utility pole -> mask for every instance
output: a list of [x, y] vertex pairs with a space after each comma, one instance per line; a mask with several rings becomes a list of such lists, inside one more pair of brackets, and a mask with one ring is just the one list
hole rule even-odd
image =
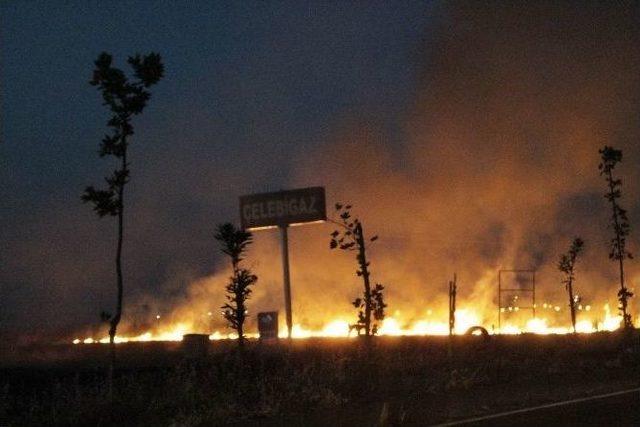
[[453, 281], [449, 281], [449, 334], [451, 337], [454, 333], [455, 325], [456, 297], [457, 289], [457, 278], [455, 272], [454, 274]]
[[453, 280], [449, 282], [449, 330], [448, 351], [448, 355], [450, 365], [451, 361], [453, 352], [453, 339], [455, 328], [455, 312], [456, 308], [457, 278], [454, 272]]

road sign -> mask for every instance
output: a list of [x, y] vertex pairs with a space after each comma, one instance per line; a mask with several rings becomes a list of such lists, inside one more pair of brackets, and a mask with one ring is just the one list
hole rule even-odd
[[288, 337], [292, 338], [292, 318], [288, 244], [288, 226], [293, 225], [322, 221], [326, 220], [326, 211], [325, 190], [323, 186], [275, 192], [249, 195], [240, 197], [240, 212], [242, 228], [248, 230], [262, 229], [278, 227], [280, 231], [281, 237], [285, 309]]
[[307, 188], [267, 193], [248, 195], [240, 197], [240, 211], [242, 228], [249, 230], [259, 228], [280, 227], [318, 221], [326, 220], [326, 214], [325, 191], [323, 187], [312, 187]]

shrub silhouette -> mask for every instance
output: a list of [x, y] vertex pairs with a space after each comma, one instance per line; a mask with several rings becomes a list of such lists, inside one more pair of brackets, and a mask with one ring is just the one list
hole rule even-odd
[[238, 336], [238, 345], [242, 348], [245, 340], [244, 331], [244, 324], [247, 312], [246, 302], [249, 298], [252, 291], [250, 287], [257, 282], [257, 276], [253, 274], [249, 269], [243, 268], [240, 265], [247, 248], [253, 241], [251, 232], [236, 228], [233, 224], [229, 223], [217, 225], [216, 233], [214, 237], [221, 243], [221, 251], [231, 259], [232, 268], [233, 272], [226, 287], [226, 297], [228, 302], [222, 306], [224, 319], [226, 319], [230, 327], [236, 331]]
[[[362, 222], [351, 216], [351, 205], [344, 205], [337, 203], [335, 208], [339, 215], [339, 221], [331, 221], [341, 228], [331, 232], [330, 249], [338, 249], [346, 251], [355, 251], [358, 268], [356, 275], [363, 278], [363, 296], [355, 299], [352, 304], [358, 311], [357, 322], [349, 327], [357, 330], [359, 335], [364, 328], [364, 335], [368, 337], [378, 333], [378, 322], [384, 319], [386, 306], [383, 294], [384, 286], [378, 282], [372, 287], [370, 281], [369, 263], [366, 257], [366, 243]], [[373, 236], [367, 241], [372, 242], [377, 240], [379, 236]]]

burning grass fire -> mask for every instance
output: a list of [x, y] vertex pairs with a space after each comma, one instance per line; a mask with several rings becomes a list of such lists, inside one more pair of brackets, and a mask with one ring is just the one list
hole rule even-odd
[[[146, 312], [126, 318], [114, 338], [115, 343], [155, 341], [181, 341], [186, 334], [208, 335], [210, 340], [256, 338], [265, 338], [256, 333], [253, 311], [282, 309], [276, 290], [284, 283], [284, 311], [286, 322], [281, 321], [277, 333], [280, 338], [342, 337], [347, 338], [362, 334], [394, 336], [418, 336], [478, 333], [515, 335], [524, 333], [546, 335], [550, 334], [587, 333], [617, 330], [624, 322], [621, 305], [602, 297], [609, 287], [594, 288], [589, 282], [595, 273], [580, 265], [577, 277], [574, 267], [577, 256], [562, 255], [559, 268], [565, 275], [561, 281], [556, 277], [539, 292], [536, 303], [536, 270], [498, 270], [497, 281], [495, 270], [486, 268], [478, 281], [461, 284], [464, 297], [456, 311], [457, 275], [449, 284], [449, 322], [445, 321], [448, 312], [431, 299], [417, 300], [409, 291], [420, 291], [415, 279], [398, 272], [398, 268], [406, 265], [394, 262], [388, 248], [382, 247], [385, 256], [382, 262], [374, 256], [375, 277], [394, 277], [389, 287], [370, 280], [370, 259], [365, 254], [365, 241], [362, 223], [350, 213], [351, 205], [335, 203], [341, 222], [328, 218], [328, 222], [344, 229], [331, 233], [330, 248], [356, 252], [356, 279], [353, 280], [354, 264], [328, 261], [325, 248], [314, 245], [294, 266], [296, 295], [301, 301], [295, 313], [297, 321], [293, 321], [290, 297], [287, 226], [271, 225], [279, 228], [282, 241], [279, 245], [273, 233], [265, 239], [259, 238], [247, 230], [228, 223], [218, 225], [216, 237], [223, 245], [221, 251], [231, 257], [231, 277], [224, 265], [218, 273], [190, 284], [187, 288], [187, 302], [154, 315], [150, 306], [145, 304]], [[337, 291], [336, 277], [351, 277], [348, 286], [341, 287], [335, 295], [339, 300], [323, 300], [327, 295], [310, 293], [309, 289], [318, 288], [318, 279], [324, 283], [325, 289]], [[74, 344], [110, 343], [104, 330], [73, 339]], [[357, 319], [344, 310], [350, 294], [356, 296], [352, 303], [358, 313]], [[543, 277], [549, 278], [554, 264], [537, 262]], [[279, 248], [282, 254], [284, 281], [277, 268], [268, 268], [278, 263]], [[320, 262], [331, 262], [331, 271], [312, 268]], [[322, 241], [322, 237], [308, 232], [306, 242]], [[563, 289], [569, 291], [570, 305], [560, 299]], [[379, 237], [367, 235], [368, 251]], [[369, 307], [362, 302], [368, 291], [378, 299], [371, 297]], [[364, 285], [365, 292], [358, 294], [352, 284]], [[315, 192], [308, 203], [300, 205], [316, 206]], [[225, 301], [220, 318], [215, 307]], [[397, 283], [412, 282], [414, 286], [396, 287]], [[324, 188], [316, 187], [320, 192], [324, 209]], [[277, 197], [281, 192], [267, 194], [260, 197]], [[392, 300], [405, 292], [404, 301]], [[638, 283], [638, 277], [632, 277], [629, 283]], [[272, 211], [256, 209], [262, 215]], [[365, 311], [369, 311], [369, 324], [365, 318]], [[220, 326], [222, 318], [228, 327]], [[251, 243], [251, 252], [245, 252]]]
[[[482, 322], [481, 313], [463, 308], [456, 312], [456, 325], [454, 333], [461, 336], [474, 326], [482, 326], [491, 334], [516, 334], [529, 333], [545, 335], [550, 334], [567, 334], [573, 332], [569, 326], [556, 326], [555, 318], [565, 310], [559, 305], [542, 303], [542, 316], [528, 319], [523, 324], [507, 321], [500, 330]], [[448, 324], [435, 316], [431, 310], [427, 310], [425, 317], [411, 322], [404, 321], [399, 312], [386, 318], [379, 331], [380, 336], [422, 336], [437, 335], [442, 336], [448, 334]], [[592, 333], [600, 331], [613, 331], [620, 328], [622, 317], [613, 313], [609, 304], [605, 302], [599, 309], [589, 305], [579, 306], [580, 319], [576, 325], [576, 333]], [[193, 324], [177, 322], [163, 327], [158, 327], [137, 335], [116, 336], [115, 343], [158, 341], [182, 341], [183, 335], [199, 329]], [[346, 317], [329, 321], [323, 328], [314, 331], [296, 323], [293, 328], [293, 338], [300, 339], [315, 337], [356, 337], [355, 333], [349, 331], [349, 322]], [[73, 344], [105, 344], [109, 342], [108, 336], [93, 336], [73, 339]], [[236, 339], [237, 335], [224, 330], [216, 330], [209, 334], [209, 340]], [[519, 307], [503, 307], [504, 312], [520, 313]], [[286, 328], [280, 327], [279, 338], [285, 338], [287, 334]], [[247, 333], [247, 338], [258, 338], [258, 333]]]

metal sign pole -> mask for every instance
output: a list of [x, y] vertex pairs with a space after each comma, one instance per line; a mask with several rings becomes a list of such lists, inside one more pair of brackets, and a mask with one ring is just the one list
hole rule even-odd
[[326, 200], [324, 187], [310, 187], [269, 193], [253, 194], [240, 197], [240, 215], [242, 228], [246, 230], [254, 230], [279, 227], [282, 241], [281, 246], [282, 254], [285, 307], [288, 338], [292, 338], [292, 317], [291, 296], [287, 229], [290, 224], [300, 224], [326, 221]]
[[292, 339], [292, 319], [291, 296], [289, 264], [288, 247], [288, 225], [279, 226], [281, 234], [282, 243], [281, 245], [282, 253], [283, 271], [284, 293], [285, 303], [286, 319], [288, 338]]

